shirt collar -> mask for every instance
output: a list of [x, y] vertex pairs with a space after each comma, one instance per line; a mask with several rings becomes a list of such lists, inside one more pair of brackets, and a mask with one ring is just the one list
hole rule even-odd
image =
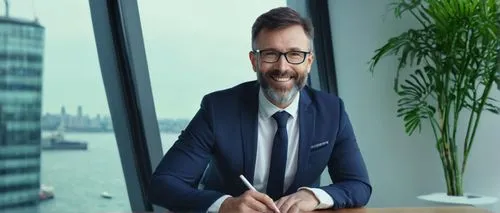
[[290, 105], [284, 109], [282, 109], [278, 107], [273, 104], [265, 97], [264, 93], [260, 87], [259, 92], [259, 114], [264, 117], [267, 118], [271, 117], [274, 114], [279, 111], [285, 111], [290, 114], [292, 118], [296, 118], [298, 113], [298, 107], [300, 96], [300, 90]]

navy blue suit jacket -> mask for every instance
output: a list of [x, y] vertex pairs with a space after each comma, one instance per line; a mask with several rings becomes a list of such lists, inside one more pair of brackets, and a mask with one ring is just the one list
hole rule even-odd
[[[150, 183], [149, 198], [151, 202], [173, 211], [205, 211], [220, 197], [226, 194], [238, 196], [248, 190], [239, 178], [242, 173], [251, 183], [253, 182], [257, 140], [258, 110], [258, 98], [259, 84], [255, 81], [240, 84], [232, 88], [207, 94], [203, 99], [199, 110], [174, 144], [165, 155], [154, 172]], [[299, 147], [297, 171], [293, 182], [286, 192], [287, 195], [296, 192], [299, 187], [318, 187], [326, 191], [334, 200], [334, 208], [360, 207], [367, 204], [372, 191], [364, 161], [359, 150], [352, 127], [341, 100], [334, 95], [314, 90], [306, 86], [301, 92], [299, 103]], [[317, 183], [322, 172], [327, 166], [333, 184], [319, 187]], [[204, 190], [198, 189], [201, 177], [207, 177]], [[210, 169], [206, 169], [210, 163]]]

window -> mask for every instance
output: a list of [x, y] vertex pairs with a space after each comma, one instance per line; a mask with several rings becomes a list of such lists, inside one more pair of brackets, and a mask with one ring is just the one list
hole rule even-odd
[[[88, 212], [130, 211], [130, 205], [110, 116], [95, 43], [88, 0], [73, 1], [59, 0], [49, 2], [38, 0], [18, 0], [10, 1], [9, 8], [0, 7], [0, 208], [0, 212], [66, 212], [70, 210]], [[9, 16], [4, 12], [7, 8]]]
[[261, 14], [273, 8], [286, 5], [286, 0], [263, 0], [241, 1], [226, 0], [208, 1], [189, 0], [177, 1], [147, 0], [149, 1], [139, 1], [139, 10], [155, 105], [164, 151], [168, 150], [177, 138], [180, 132], [194, 115], [199, 108], [202, 97], [208, 93], [234, 86], [245, 81], [255, 80], [256, 76], [252, 69], [247, 53], [251, 50], [251, 27], [256, 18]]

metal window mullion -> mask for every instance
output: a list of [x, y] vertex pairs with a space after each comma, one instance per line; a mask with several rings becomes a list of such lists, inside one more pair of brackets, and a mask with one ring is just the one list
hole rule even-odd
[[[108, 101], [117, 143], [132, 211], [153, 211], [153, 206], [146, 198], [150, 178], [153, 168], [162, 156], [161, 150], [161, 143], [151, 91], [142, 37], [138, 38], [136, 34], [141, 32], [139, 22], [137, 3], [135, 0], [113, 1], [89, 0], [95, 37], [104, 84]], [[137, 43], [142, 43], [142, 48], [138, 47]], [[131, 43], [126, 41], [135, 41]]]
[[337, 78], [335, 66], [333, 46], [331, 32], [329, 9], [327, 0], [308, 0], [306, 4], [307, 4], [308, 13], [311, 19], [315, 29], [314, 31], [315, 35], [314, 43], [317, 65], [317, 70], [319, 77], [321, 90], [338, 95], [338, 91]]

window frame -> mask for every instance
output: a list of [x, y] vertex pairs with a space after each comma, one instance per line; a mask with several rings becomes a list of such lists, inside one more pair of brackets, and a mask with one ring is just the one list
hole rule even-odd
[[101, 71], [108, 102], [126, 185], [131, 208], [132, 211], [161, 211], [160, 207], [152, 205], [147, 198], [149, 182], [152, 172], [163, 156], [159, 129], [156, 116], [141, 28], [137, 0], [89, 0], [92, 22]]

